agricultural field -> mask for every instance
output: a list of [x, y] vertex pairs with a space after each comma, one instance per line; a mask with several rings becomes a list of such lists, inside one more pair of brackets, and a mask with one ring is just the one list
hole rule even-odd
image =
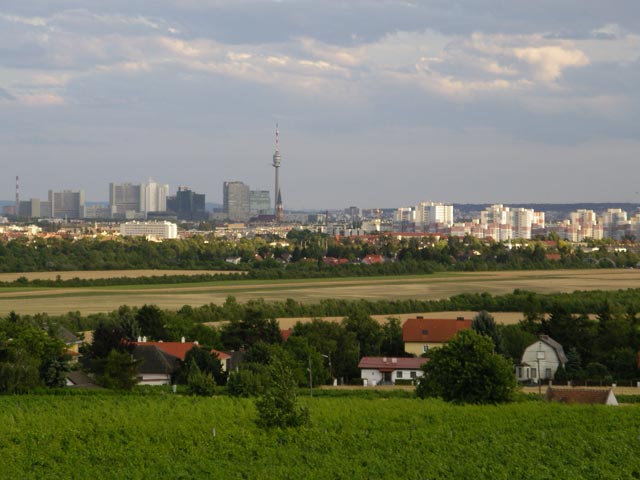
[[[325, 298], [378, 300], [383, 299], [440, 299], [463, 293], [487, 292], [494, 295], [512, 292], [515, 288], [543, 293], [570, 292], [577, 290], [610, 290], [632, 288], [640, 288], [640, 270], [630, 269], [564, 270], [444, 273], [431, 275], [288, 280], [242, 280], [164, 285], [130, 285], [126, 286], [62, 288], [10, 287], [0, 289], [0, 315], [5, 315], [13, 310], [20, 314], [47, 312], [52, 315], [75, 311], [85, 314], [111, 311], [124, 304], [135, 306], [154, 304], [166, 309], [177, 309], [184, 305], [197, 306], [210, 303], [221, 304], [229, 294], [235, 296], [241, 303], [251, 299], [262, 298], [268, 301], [291, 299], [311, 304]], [[88, 275], [100, 275], [95, 272], [84, 272]]]
[[232, 273], [236, 274], [241, 272], [222, 270], [165, 270], [144, 269], [140, 270], [114, 270], [92, 271], [61, 271], [39, 272], [30, 272], [0, 273], [0, 282], [11, 282], [23, 277], [29, 280], [55, 280], [59, 277], [62, 280], [68, 280], [76, 278], [83, 279], [135, 278], [143, 277], [185, 275], [183, 276], [202, 275], [223, 275]]
[[531, 402], [500, 406], [450, 406], [439, 401], [408, 398], [305, 397], [300, 400], [311, 409], [312, 426], [298, 430], [260, 430], [255, 424], [256, 411], [252, 400], [224, 397], [198, 398], [175, 395], [113, 395], [92, 393], [85, 395], [55, 396], [37, 395], [0, 397], [0, 479], [116, 478], [211, 478], [408, 479], [558, 479], [631, 479], [640, 476], [639, 407], [572, 406]]

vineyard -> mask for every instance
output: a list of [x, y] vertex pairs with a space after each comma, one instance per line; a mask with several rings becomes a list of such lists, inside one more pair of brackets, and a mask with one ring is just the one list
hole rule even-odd
[[62, 396], [37, 395], [0, 397], [0, 478], [226, 478], [416, 478], [489, 479], [538, 478], [622, 479], [640, 477], [639, 407], [567, 406], [528, 402], [497, 407], [451, 406], [441, 402], [404, 398], [305, 397], [300, 400], [311, 408], [312, 426], [298, 430], [260, 430], [254, 423], [256, 412], [252, 401], [226, 397], [198, 398], [167, 394], [149, 396], [93, 394]]

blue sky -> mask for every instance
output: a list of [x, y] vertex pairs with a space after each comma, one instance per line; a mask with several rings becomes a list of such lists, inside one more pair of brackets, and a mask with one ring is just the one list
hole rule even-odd
[[273, 126], [280, 124], [282, 160], [281, 183], [286, 208], [320, 208], [400, 206], [427, 200], [451, 202], [556, 202], [639, 201], [640, 140], [640, 1], [516, 0], [403, 1], [387, 0], [322, 1], [174, 0], [137, 1], [5, 0], [0, 6], [0, 154], [4, 161], [1, 197], [12, 199], [15, 175], [21, 175], [21, 197], [45, 198], [48, 189], [84, 188], [88, 200], [106, 200], [108, 182], [141, 182], [151, 177], [176, 189], [181, 184], [207, 194], [207, 201], [221, 201], [224, 180], [242, 180], [257, 189], [272, 189]]

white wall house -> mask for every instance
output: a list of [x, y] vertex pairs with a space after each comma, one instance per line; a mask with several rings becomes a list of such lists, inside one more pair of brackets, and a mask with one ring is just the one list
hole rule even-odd
[[395, 384], [396, 380], [410, 380], [420, 378], [423, 374], [421, 367], [428, 360], [424, 358], [369, 357], [363, 357], [360, 361], [358, 367], [361, 371], [361, 378], [366, 381], [366, 385], [373, 386], [384, 384]]
[[547, 381], [553, 379], [556, 372], [560, 365], [566, 365], [567, 358], [561, 345], [546, 335], [540, 335], [539, 340], [527, 347], [524, 352], [520, 363], [516, 368], [516, 374], [518, 382], [530, 382]]

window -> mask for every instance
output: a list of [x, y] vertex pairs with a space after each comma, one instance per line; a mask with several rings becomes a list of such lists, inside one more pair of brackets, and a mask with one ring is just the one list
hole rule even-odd
[[531, 378], [537, 378], [537, 372], [536, 368], [531, 368]]
[[403, 372], [401, 371], [397, 371], [396, 374], [396, 378], [400, 379], [403, 378]]
[[416, 378], [417, 374], [417, 372], [413, 371], [411, 371], [410, 374], [411, 378], [414, 379]]
[[423, 329], [422, 331], [422, 335], [428, 335], [428, 331], [427, 329]]
[[428, 350], [428, 345], [424, 345], [423, 348], [423, 352], [427, 352]]
[[522, 378], [522, 375], [523, 371], [522, 367], [518, 367], [517, 370], [517, 374], [518, 378]]

